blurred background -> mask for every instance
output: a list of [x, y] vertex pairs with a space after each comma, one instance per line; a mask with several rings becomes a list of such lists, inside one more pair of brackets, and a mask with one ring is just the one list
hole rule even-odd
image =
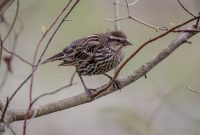
[[[137, 81], [121, 90], [101, 98], [91, 103], [82, 105], [48, 115], [33, 119], [29, 122], [27, 130], [27, 135], [67, 135], [79, 135], [83, 134], [92, 135], [186, 135], [200, 135], [200, 94], [187, 90], [186, 85], [200, 92], [200, 75], [199, 71], [200, 67], [200, 43], [199, 34], [190, 39], [193, 44], [184, 44], [147, 74], [147, 79], [141, 78]], [[95, 33], [105, 32], [109, 30], [114, 30], [114, 23], [105, 20], [114, 18], [113, 0], [84, 0], [79, 3], [70, 15], [68, 19], [73, 21], [66, 21], [54, 38], [44, 57], [44, 59], [49, 57], [60, 51], [75, 39]], [[32, 61], [36, 45], [42, 35], [42, 31], [47, 28], [63, 8], [67, 1], [63, 0], [56, 1], [54, 0], [20, 0], [19, 18], [21, 19], [23, 26], [23, 30], [18, 39], [16, 53], [29, 61]], [[131, 6], [130, 11], [132, 15], [150, 24], [158, 26], [172, 27], [172, 24], [178, 24], [186, 20], [191, 18], [180, 6], [176, 0], [139, 0], [135, 5]], [[58, 67], [57, 61], [40, 66], [35, 75], [35, 79], [33, 89], [33, 98], [43, 93], [52, 91], [68, 83], [72, 74], [75, 70], [74, 67]], [[125, 32], [130, 40], [134, 45], [126, 49], [126, 57], [144, 42], [161, 33], [131, 20], [126, 20], [120, 21], [121, 30]], [[130, 61], [119, 75], [129, 74], [149, 60], [172, 41], [178, 35], [173, 33], [164, 38], [160, 39], [144, 48], [139, 54]], [[10, 96], [17, 87], [26, 77], [31, 72], [31, 68], [19, 60], [14, 57], [13, 66], [13, 74], [9, 74], [8, 79], [3, 89], [0, 90], [0, 97], [2, 101], [6, 102], [6, 97]], [[34, 107], [69, 97], [84, 92], [82, 85], [77, 75], [74, 81], [79, 83], [54, 95], [45, 97], [38, 101]], [[29, 86], [30, 82], [28, 82], [15, 97], [11, 103], [10, 108], [17, 109], [27, 109], [29, 101]], [[108, 79], [100, 75], [101, 76], [84, 77], [86, 83], [89, 88], [95, 88], [109, 81]], [[184, 5], [193, 13], [197, 15], [200, 10], [200, 0], [181, 0]], [[16, 2], [6, 11], [6, 19], [11, 22], [15, 13]], [[12, 127], [16, 134], [22, 134], [23, 121], [12, 123]], [[126, 0], [120, 0], [120, 17], [127, 16], [127, 11], [124, 5]], [[0, 80], [7, 68], [3, 63], [0, 70]], [[7, 28], [1, 25], [0, 29], [2, 33], [6, 34]], [[9, 49], [12, 40], [7, 40], [5, 44]], [[20, 24], [18, 20], [15, 26], [16, 31], [20, 28]], [[40, 51], [47, 44], [43, 41]], [[10, 135], [11, 131], [7, 131], [4, 135]], [[108, 74], [112, 75], [113, 71]]]

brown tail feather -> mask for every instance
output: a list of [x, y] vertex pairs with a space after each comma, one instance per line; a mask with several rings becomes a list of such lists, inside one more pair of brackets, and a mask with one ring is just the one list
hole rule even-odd
[[41, 63], [42, 64], [44, 64], [48, 62], [53, 62], [54, 61], [63, 59], [64, 54], [62, 52], [60, 53], [59, 53], [49, 58]]
[[77, 64], [73, 61], [63, 61], [63, 62], [58, 65], [60, 66], [75, 66]]

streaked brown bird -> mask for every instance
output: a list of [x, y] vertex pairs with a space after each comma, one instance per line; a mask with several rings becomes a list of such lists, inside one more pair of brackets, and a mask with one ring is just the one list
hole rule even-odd
[[108, 75], [105, 73], [117, 67], [123, 59], [124, 55], [124, 53], [121, 49], [128, 45], [133, 45], [127, 40], [127, 36], [121, 31], [110, 31], [110, 32], [95, 34], [88, 37], [84, 37], [74, 41], [61, 52], [51, 57], [43, 62], [42, 63], [42, 64], [58, 60], [62, 61], [62, 63], [58, 65], [61, 66], [75, 66], [78, 74], [87, 94], [90, 96], [92, 96], [90, 89], [87, 88], [83, 80], [82, 75], [85, 76], [103, 74], [111, 79], [113, 78]]

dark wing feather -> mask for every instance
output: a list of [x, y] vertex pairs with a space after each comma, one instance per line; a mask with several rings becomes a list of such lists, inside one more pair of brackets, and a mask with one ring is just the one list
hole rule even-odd
[[61, 60], [64, 55], [64, 53], [62, 52], [59, 53], [49, 58], [41, 63], [42, 64], [44, 64], [48, 62], [52, 62], [56, 60]]
[[100, 46], [100, 42], [99, 35], [91, 35], [93, 36], [83, 38], [75, 41], [70, 44], [70, 46], [66, 47], [63, 51], [63, 53], [66, 55], [63, 57], [64, 61], [59, 65], [63, 66], [72, 65], [79, 65], [84, 62], [92, 59], [95, 57], [95, 50], [99, 48]]
[[62, 66], [78, 65], [85, 61], [87, 61], [93, 59], [95, 55], [95, 50], [99, 48], [101, 44], [100, 45], [100, 40], [99, 35], [93, 35], [89, 37], [85, 37], [77, 40], [73, 42], [68, 46], [61, 52], [48, 59], [41, 63], [43, 64], [49, 62], [51, 62], [57, 60], [63, 60], [63, 62], [59, 65]]

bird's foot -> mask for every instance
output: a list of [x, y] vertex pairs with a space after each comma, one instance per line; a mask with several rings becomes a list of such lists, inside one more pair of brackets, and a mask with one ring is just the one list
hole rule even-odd
[[92, 93], [96, 92], [96, 89], [91, 89], [85, 88], [85, 91], [88, 97], [92, 99], [94, 98], [94, 94]]

